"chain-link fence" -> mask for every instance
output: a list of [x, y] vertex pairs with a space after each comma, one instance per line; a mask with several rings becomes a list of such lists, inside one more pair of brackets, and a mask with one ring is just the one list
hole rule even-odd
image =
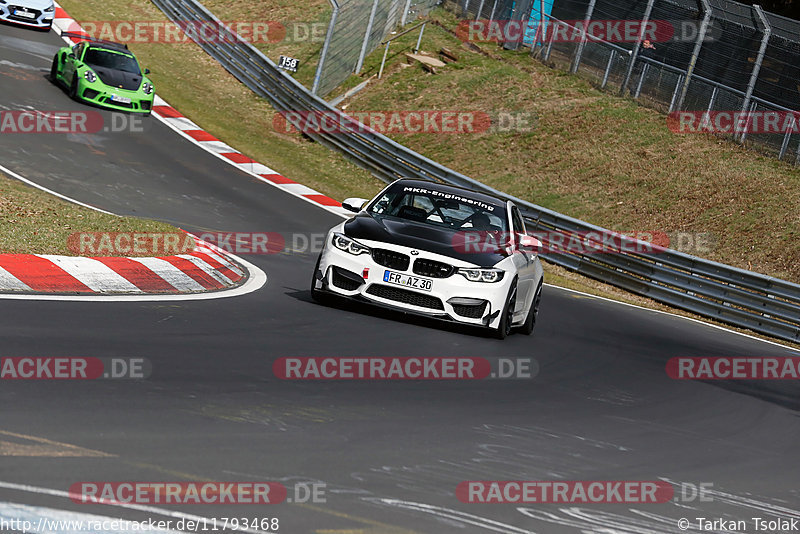
[[[677, 131], [706, 131], [727, 135], [739, 142], [758, 146], [782, 159], [800, 163], [800, 114], [793, 112], [800, 100], [800, 22], [729, 0], [637, 0], [626, 2], [614, 0], [555, 0], [551, 3], [534, 0], [449, 0], [445, 5], [463, 18], [481, 23], [476, 28], [496, 28], [506, 48], [515, 48], [516, 43], [531, 46], [531, 54], [558, 67], [588, 74], [602, 87], [631, 95], [643, 103], [673, 114]], [[508, 38], [508, 28], [513, 28], [514, 21], [522, 21], [522, 37]], [[612, 40], [614, 23], [621, 23], [623, 29], [634, 27], [636, 31], [615, 35], [623, 37]], [[545, 18], [544, 31], [537, 33], [542, 10]]]
[[325, 42], [323, 46], [312, 89], [315, 94], [325, 96], [337, 87], [352, 74], [361, 70], [365, 56], [379, 46], [380, 42], [396, 28], [425, 14], [434, 6], [438, 4], [440, 0], [332, 0], [333, 10]]

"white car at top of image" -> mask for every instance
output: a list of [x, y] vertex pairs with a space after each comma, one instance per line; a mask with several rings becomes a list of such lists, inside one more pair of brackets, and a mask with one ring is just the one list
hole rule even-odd
[[0, 0], [0, 21], [6, 22], [44, 30], [49, 30], [53, 22], [55, 11], [53, 0]]
[[311, 293], [314, 300], [320, 301], [331, 295], [364, 301], [389, 308], [490, 329], [502, 340], [514, 329], [526, 334], [533, 333], [541, 297], [543, 274], [538, 256], [539, 242], [526, 234], [524, 221], [518, 208], [511, 202], [470, 190], [423, 180], [401, 179], [388, 186], [372, 200], [353, 198], [344, 201], [343, 207], [356, 213], [354, 217], [333, 227], [329, 232], [313, 273]]

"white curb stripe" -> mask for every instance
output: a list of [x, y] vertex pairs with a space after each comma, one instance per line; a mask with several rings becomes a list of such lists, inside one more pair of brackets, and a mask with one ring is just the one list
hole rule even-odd
[[152, 271], [178, 290], [181, 291], [205, 291], [205, 288], [192, 278], [170, 263], [164, 260], [157, 258], [128, 258], [139, 263]]
[[18, 279], [12, 275], [6, 270], [0, 266], [0, 287], [5, 288], [12, 290], [30, 291], [32, 290], [29, 286]]
[[59, 256], [55, 255], [36, 255], [53, 263], [75, 278], [95, 292], [110, 292], [143, 293], [139, 288], [106, 265], [92, 258]]
[[230, 285], [233, 282], [228, 277], [219, 272], [210, 265], [201, 259], [195, 256], [185, 255], [176, 256], [187, 260], [202, 270], [207, 274], [219, 282], [224, 286]]

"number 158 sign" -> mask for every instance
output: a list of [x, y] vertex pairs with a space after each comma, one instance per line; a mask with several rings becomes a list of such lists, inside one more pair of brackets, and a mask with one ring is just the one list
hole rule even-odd
[[299, 60], [286, 56], [281, 55], [279, 58], [278, 68], [292, 72], [297, 72], [299, 65]]

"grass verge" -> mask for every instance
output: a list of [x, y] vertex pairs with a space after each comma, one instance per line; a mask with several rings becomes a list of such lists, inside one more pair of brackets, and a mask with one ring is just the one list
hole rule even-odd
[[[70, 203], [47, 193], [43, 192], [0, 174], [0, 253], [76, 255], [70, 250], [68, 243], [71, 235], [83, 232], [172, 233], [179, 231], [175, 227], [156, 221], [110, 215]], [[132, 253], [125, 256], [147, 255]]]

